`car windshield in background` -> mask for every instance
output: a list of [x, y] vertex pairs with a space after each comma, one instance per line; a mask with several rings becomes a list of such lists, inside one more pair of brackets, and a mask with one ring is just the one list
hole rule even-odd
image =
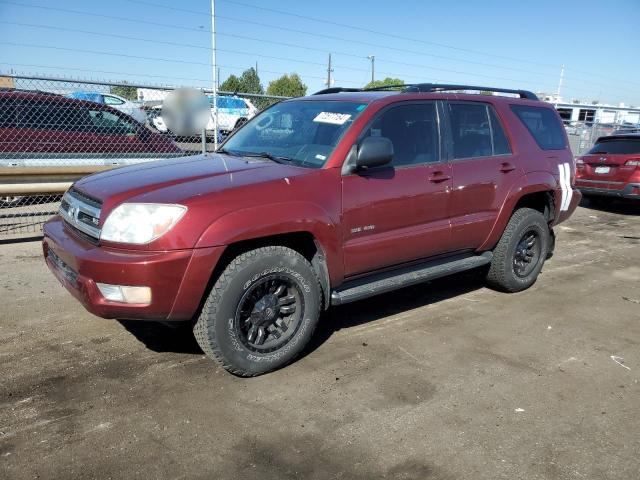
[[639, 138], [603, 140], [595, 144], [593, 148], [587, 154], [640, 154], [640, 137]]
[[268, 109], [253, 119], [226, 142], [223, 147], [223, 151], [234, 155], [263, 156], [269, 155], [296, 165], [314, 168], [322, 167], [335, 148], [344, 133], [367, 105], [363, 103], [339, 101], [321, 101], [295, 100], [280, 103]]

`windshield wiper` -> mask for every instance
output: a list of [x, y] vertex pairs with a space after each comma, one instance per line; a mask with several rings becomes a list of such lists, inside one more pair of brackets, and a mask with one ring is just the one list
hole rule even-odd
[[290, 163], [294, 160], [288, 157], [280, 156], [273, 155], [268, 152], [249, 152], [245, 153], [239, 153], [239, 155], [252, 158], [264, 158], [268, 159], [277, 163], [286, 164]]

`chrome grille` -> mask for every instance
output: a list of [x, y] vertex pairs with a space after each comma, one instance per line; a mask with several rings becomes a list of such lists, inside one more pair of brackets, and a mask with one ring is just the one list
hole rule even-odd
[[76, 229], [94, 239], [99, 239], [100, 235], [99, 221], [100, 217], [100, 202], [89, 197], [77, 191], [72, 188], [64, 194], [60, 206], [59, 213], [70, 226]]

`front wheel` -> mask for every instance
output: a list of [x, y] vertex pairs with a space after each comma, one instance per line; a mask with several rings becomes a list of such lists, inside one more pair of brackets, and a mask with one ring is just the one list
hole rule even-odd
[[508, 223], [498, 244], [494, 250], [492, 262], [487, 277], [489, 285], [499, 290], [510, 292], [517, 292], [529, 288], [536, 280], [548, 255], [551, 245], [549, 228], [543, 214], [536, 210], [528, 208], [521, 208], [514, 213]]
[[310, 263], [296, 251], [282, 246], [270, 246], [249, 251], [240, 255], [230, 262], [215, 283], [194, 328], [195, 338], [205, 353], [218, 361], [231, 373], [241, 376], [255, 376], [281, 367], [292, 361], [303, 349], [309, 341], [318, 322], [322, 298], [319, 281]]

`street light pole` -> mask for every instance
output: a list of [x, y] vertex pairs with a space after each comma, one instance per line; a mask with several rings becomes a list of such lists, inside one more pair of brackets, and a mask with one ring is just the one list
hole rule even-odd
[[373, 83], [375, 80], [375, 56], [373, 55], [368, 55], [367, 58], [371, 60], [371, 82]]
[[212, 57], [212, 76], [213, 102], [214, 138], [214, 151], [216, 151], [218, 147], [218, 117], [217, 94], [217, 76], [216, 53], [215, 28], [215, 0], [211, 0], [211, 35]]

